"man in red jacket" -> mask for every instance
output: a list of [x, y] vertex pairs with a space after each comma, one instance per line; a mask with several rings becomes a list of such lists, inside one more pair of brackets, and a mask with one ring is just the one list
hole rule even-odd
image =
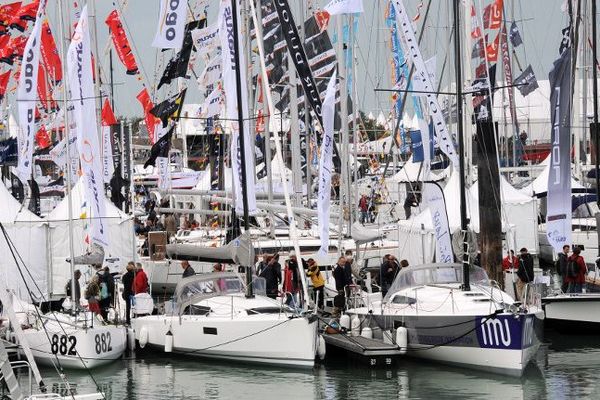
[[582, 256], [580, 256], [581, 250], [579, 247], [573, 247], [573, 254], [569, 258], [569, 263], [567, 267], [567, 273], [565, 277], [565, 283], [568, 283], [567, 293], [581, 293], [586, 278], [587, 272], [587, 267], [585, 262]]
[[135, 295], [141, 293], [148, 293], [148, 279], [146, 274], [144, 271], [141, 263], [136, 263], [136, 268], [135, 277], [133, 283], [133, 294]]
[[504, 270], [506, 270], [518, 268], [519, 264], [519, 260], [515, 255], [514, 250], [510, 250], [507, 254], [507, 256], [503, 259], [502, 264], [503, 271]]

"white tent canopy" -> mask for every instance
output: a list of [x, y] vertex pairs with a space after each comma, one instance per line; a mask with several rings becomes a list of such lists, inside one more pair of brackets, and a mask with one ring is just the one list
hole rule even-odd
[[[516, 245], [533, 249], [537, 249], [537, 213], [534, 199], [521, 193], [513, 187], [501, 175], [500, 180], [502, 221], [503, 231], [508, 233], [508, 244], [511, 248]], [[420, 263], [422, 256], [415, 253], [416, 249], [421, 253], [426, 253], [424, 262], [432, 261], [435, 247], [431, 214], [429, 208], [425, 208], [422, 212], [410, 219], [399, 222], [399, 245], [401, 250], [405, 249], [408, 254], [401, 254], [404, 258], [415, 257]], [[446, 206], [450, 231], [453, 232], [460, 228], [460, 187], [458, 174], [453, 173], [443, 190]], [[467, 214], [470, 219], [470, 229], [476, 232], [480, 231], [478, 200], [478, 181], [466, 191]], [[405, 247], [404, 243], [411, 243]]]
[[[70, 257], [69, 246], [69, 215], [68, 200], [66, 196], [49, 215], [46, 220], [49, 224], [51, 272], [52, 276], [51, 285], [51, 292], [55, 294], [64, 294], [64, 285], [70, 277], [70, 264], [65, 260]], [[106, 214], [102, 217], [108, 229], [109, 247], [104, 249], [106, 259], [118, 259], [117, 264], [122, 267], [135, 255], [134, 244], [133, 223], [132, 219], [120, 210], [109, 200], [105, 198]], [[85, 201], [84, 193], [83, 180], [79, 180], [72, 190], [70, 195], [72, 200], [71, 208], [73, 221], [74, 255], [77, 256], [85, 253], [90, 246], [86, 241], [86, 226], [90, 225], [91, 219], [99, 217], [91, 213], [90, 203]]]
[[[550, 167], [549, 162], [549, 157], [543, 162], [546, 166], [542, 171], [539, 176], [535, 178], [533, 182], [526, 186], [519, 190], [521, 193], [529, 197], [547, 192], [548, 184], [549, 171]], [[582, 190], [586, 188], [582, 185], [572, 177], [571, 180], [571, 186], [572, 190]]]
[[[4, 185], [0, 183], [0, 219], [6, 231], [8, 237], [14, 246], [13, 251], [16, 249], [15, 255], [19, 261], [22, 273], [25, 278], [24, 282], [4, 235], [0, 233], [0, 251], [3, 256], [0, 260], [0, 278], [5, 283], [6, 287], [14, 291], [19, 298], [26, 301], [31, 301], [27, 287], [36, 298], [40, 298], [40, 290], [45, 297], [48, 293], [47, 286], [48, 257], [47, 246], [47, 227], [43, 220], [24, 207], [12, 196]], [[23, 260], [21, 264], [19, 257]]]
[[[423, 171], [419, 162], [413, 162], [413, 156], [411, 155], [407, 162], [403, 165], [402, 169], [389, 179], [388, 182], [415, 182], [424, 180]], [[446, 179], [451, 174], [451, 168], [450, 166], [445, 169], [440, 171], [431, 171], [426, 180], [429, 181], [438, 181]]]

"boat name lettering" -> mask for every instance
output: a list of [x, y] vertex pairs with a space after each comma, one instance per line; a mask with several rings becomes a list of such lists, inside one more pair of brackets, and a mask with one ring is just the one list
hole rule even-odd
[[495, 346], [510, 347], [511, 343], [511, 334], [508, 321], [507, 319], [502, 320], [496, 319], [488, 319], [480, 325], [483, 343], [484, 346]]

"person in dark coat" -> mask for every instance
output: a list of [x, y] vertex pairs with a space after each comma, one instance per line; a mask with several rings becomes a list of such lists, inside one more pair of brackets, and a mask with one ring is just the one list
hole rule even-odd
[[[106, 320], [108, 316], [108, 309], [112, 306], [114, 297], [114, 280], [112, 275], [111, 275], [109, 267], [105, 267], [105, 268], [99, 271], [98, 274], [100, 278], [100, 289], [101, 287], [99, 304], [101, 311], [102, 317]], [[106, 291], [105, 293], [103, 287], [105, 285]]]
[[135, 266], [134, 262], [128, 262], [126, 269], [127, 271], [122, 277], [123, 290], [122, 297], [126, 304], [126, 314], [125, 318], [128, 325], [130, 325], [131, 319], [131, 298], [133, 295], [133, 286]]
[[569, 285], [568, 283], [567, 272], [567, 268], [569, 260], [569, 256], [570, 246], [564, 244], [562, 252], [558, 254], [558, 258], [555, 263], [556, 273], [560, 276], [561, 282], [561, 292], [566, 293]]
[[334, 300], [334, 305], [333, 316], [336, 317], [340, 315], [343, 310], [345, 303], [345, 287], [347, 286], [347, 282], [345, 268], [346, 261], [345, 257], [341, 256], [338, 261], [334, 270], [332, 274], [335, 280], [336, 289], [338, 293]]
[[195, 275], [195, 271], [191, 266], [189, 262], [190, 261], [185, 260], [181, 262], [181, 266], [183, 270], [182, 277], [184, 278], [189, 277]]
[[520, 250], [519, 265], [517, 272], [517, 275], [519, 279], [517, 283], [517, 292], [519, 300], [523, 301], [523, 297], [522, 299], [524, 289], [527, 283], [533, 282], [534, 276], [534, 271], [533, 258], [526, 248], [523, 248]]
[[[73, 296], [75, 304], [75, 308], [79, 308], [80, 306], [81, 291], [79, 279], [81, 278], [81, 274], [80, 270], [76, 270], [74, 271], [74, 275], [75, 291], [74, 296]], [[72, 281], [70, 278], [65, 286], [65, 291], [68, 298], [72, 297]]]
[[278, 290], [280, 271], [277, 270], [276, 264], [272, 261], [274, 257], [267, 257], [265, 264], [263, 268], [261, 268], [259, 276], [265, 279], [266, 293], [269, 298], [276, 299], [278, 294]]

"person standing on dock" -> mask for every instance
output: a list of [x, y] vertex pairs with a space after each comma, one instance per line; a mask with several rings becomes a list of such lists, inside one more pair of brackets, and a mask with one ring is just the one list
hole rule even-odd
[[136, 269], [135, 276], [133, 284], [133, 294], [134, 296], [141, 293], [147, 293], [149, 288], [147, 275], [143, 269], [142, 264], [138, 262], [136, 265]]
[[573, 254], [569, 257], [568, 262], [567, 270], [568, 288], [567, 293], [582, 293], [585, 280], [587, 273], [587, 267], [583, 257], [580, 254], [582, 250], [578, 247], [573, 247]]
[[566, 294], [569, 286], [567, 278], [567, 269], [569, 260], [569, 256], [570, 246], [564, 244], [562, 252], [558, 254], [558, 258], [555, 263], [556, 273], [560, 276], [561, 286], [561, 291]]
[[526, 284], [532, 282], [534, 278], [534, 273], [533, 258], [526, 248], [521, 248], [520, 253], [519, 262], [519, 266], [517, 271], [517, 275], [519, 279], [517, 283], [517, 294], [519, 300], [523, 301], [523, 292]]
[[181, 262], [181, 266], [183, 270], [182, 277], [183, 278], [193, 276], [196, 274], [194, 269], [191, 266], [189, 262], [190, 261], [184, 260]]
[[131, 298], [133, 294], [133, 286], [135, 266], [134, 262], [130, 261], [126, 267], [126, 272], [121, 278], [123, 286], [123, 290], [122, 297], [126, 304], [126, 312], [125, 317], [127, 325], [130, 325], [131, 319]]
[[346, 275], [345, 268], [346, 260], [344, 256], [341, 256], [338, 260], [337, 264], [332, 274], [335, 280], [336, 289], [338, 293], [334, 300], [334, 308], [332, 313], [333, 317], [339, 316], [343, 310], [345, 306], [345, 289], [347, 285]]

